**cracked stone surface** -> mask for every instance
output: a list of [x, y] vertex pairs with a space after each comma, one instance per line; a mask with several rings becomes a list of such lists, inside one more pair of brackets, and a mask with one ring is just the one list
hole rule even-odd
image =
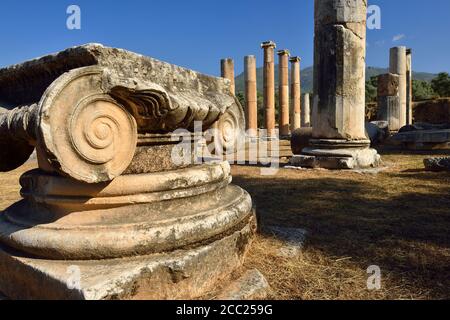
[[284, 246], [280, 250], [278, 254], [282, 257], [286, 257], [289, 258], [294, 257], [299, 254], [303, 246], [306, 239], [307, 231], [303, 229], [297, 228], [289, 228], [277, 226], [271, 226], [267, 228], [267, 231], [275, 236], [275, 237], [284, 242]]
[[365, 47], [366, 25], [366, 1], [360, 0], [329, 0], [325, 1], [315, 1], [315, 48], [314, 89], [315, 95], [313, 113], [313, 137], [317, 138], [352, 139], [365, 139], [364, 119], [365, 97]]

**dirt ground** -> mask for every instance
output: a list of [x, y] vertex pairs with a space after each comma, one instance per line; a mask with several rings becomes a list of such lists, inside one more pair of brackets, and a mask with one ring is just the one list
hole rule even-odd
[[[280, 257], [279, 252], [284, 243], [269, 233], [260, 234], [253, 245], [246, 262], [247, 267], [256, 267], [266, 276], [272, 288], [271, 298], [282, 299], [449, 299], [450, 293], [450, 173], [432, 173], [423, 171], [423, 159], [431, 154], [448, 156], [450, 153], [408, 153], [383, 152], [383, 160], [387, 169], [377, 174], [348, 172], [281, 169], [276, 176], [261, 176], [259, 168], [239, 166], [233, 168], [234, 182], [248, 190], [253, 197], [262, 226], [274, 225], [306, 229], [308, 234], [304, 248], [298, 256], [291, 258]], [[367, 267], [377, 265], [381, 270], [381, 290], [369, 291], [367, 287]]]
[[[289, 258], [280, 256], [280, 250], [285, 243], [266, 230], [259, 234], [252, 245], [245, 263], [246, 267], [259, 269], [267, 278], [271, 286], [270, 298], [281, 299], [450, 299], [450, 173], [431, 173], [423, 171], [423, 159], [430, 155], [449, 155], [450, 152], [418, 153], [382, 152], [384, 164], [388, 168], [378, 173], [341, 172], [322, 170], [304, 170], [282, 169], [274, 176], [261, 176], [259, 167], [243, 166], [233, 166], [234, 183], [243, 187], [252, 195], [262, 228], [275, 225], [284, 227], [305, 229], [308, 233], [304, 246], [298, 255]], [[28, 164], [13, 172], [0, 175], [0, 211], [20, 198], [18, 179], [23, 172], [32, 168], [35, 164]], [[367, 267], [377, 265], [381, 270], [381, 289], [372, 291], [367, 290]]]

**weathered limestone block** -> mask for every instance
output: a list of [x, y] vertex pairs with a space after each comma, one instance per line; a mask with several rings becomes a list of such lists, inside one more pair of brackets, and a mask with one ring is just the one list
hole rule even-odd
[[318, 167], [332, 169], [345, 169], [362, 168], [378, 166], [380, 158], [376, 151], [370, 148], [370, 140], [366, 137], [365, 124], [365, 56], [367, 0], [315, 0], [315, 37], [314, 60], [314, 99], [312, 131], [313, 139], [310, 140], [310, 146], [304, 149], [301, 155], [295, 155], [291, 160], [292, 165], [317, 168]]
[[237, 137], [233, 132], [243, 131], [245, 124], [243, 110], [231, 92], [230, 83], [223, 79], [203, 75], [196, 72], [127, 51], [93, 44], [69, 49], [60, 53], [6, 68], [0, 70], [0, 100], [5, 109], [21, 107], [20, 111], [2, 111], [0, 127], [2, 135], [0, 145], [15, 145], [9, 141], [20, 139], [20, 144], [10, 148], [20, 149], [15, 159], [0, 158], [0, 169], [9, 170], [22, 164], [30, 152], [29, 144], [37, 148], [40, 169], [51, 171], [56, 171], [79, 180], [89, 182], [109, 181], [124, 172], [130, 164], [141, 135], [168, 133], [181, 128], [193, 131], [195, 121], [201, 121], [204, 130], [215, 126], [219, 134], [216, 139], [231, 149], [237, 142]]
[[[23, 174], [20, 179], [22, 200], [0, 213], [0, 292], [13, 299], [191, 299], [205, 296], [242, 266], [244, 258], [256, 229], [256, 219], [251, 198], [245, 190], [233, 185], [228, 162], [198, 163], [194, 152], [180, 163], [174, 159], [182, 156], [185, 144], [191, 149], [209, 128], [216, 128], [212, 143], [232, 148], [242, 136], [245, 124], [242, 108], [230, 91], [230, 82], [224, 79], [211, 77], [123, 50], [94, 45], [88, 45], [67, 50], [61, 53], [0, 70], [0, 98], [3, 108], [0, 114], [0, 169], [11, 170], [23, 163], [36, 146], [39, 168]], [[203, 126], [202, 131], [193, 133], [198, 121]], [[27, 76], [29, 90], [25, 90]]]
[[383, 74], [378, 76], [378, 80], [377, 93], [378, 96], [397, 96], [399, 91], [399, 76], [395, 74], [389, 73], [385, 74]]
[[[240, 188], [228, 184], [231, 179], [229, 165], [225, 162], [220, 164], [199, 166], [194, 168], [148, 174], [120, 176], [110, 183], [88, 184], [36, 171], [29, 172], [21, 178], [23, 200], [13, 205], [0, 215], [0, 289], [11, 299], [142, 299], [181, 298], [188, 299], [198, 297], [213, 289], [217, 282], [224, 278], [240, 266], [255, 229], [255, 220], [249, 195]], [[79, 289], [70, 288], [70, 269], [79, 268], [82, 276]]]
[[438, 125], [435, 129], [431, 128], [422, 128], [418, 125], [413, 126], [407, 126], [405, 127], [392, 137], [390, 141], [392, 144], [399, 145], [407, 149], [416, 150], [443, 150], [450, 149], [450, 129], [448, 126], [444, 126], [441, 130]]

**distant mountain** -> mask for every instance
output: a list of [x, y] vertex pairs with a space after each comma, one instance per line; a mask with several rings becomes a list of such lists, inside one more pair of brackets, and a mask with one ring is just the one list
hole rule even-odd
[[[301, 71], [301, 78], [302, 92], [312, 92], [313, 82], [313, 67], [307, 67]], [[366, 72], [366, 79], [370, 79], [371, 77], [380, 75], [388, 72], [388, 68], [367, 67]], [[422, 72], [413, 72], [413, 78], [419, 80], [430, 82], [434, 78], [438, 75], [435, 74]], [[235, 78], [236, 92], [244, 92], [245, 86], [245, 82], [244, 73], [242, 73]], [[260, 92], [263, 88], [263, 67], [257, 69], [257, 83], [258, 89]], [[278, 66], [276, 66], [275, 71], [276, 69], [275, 76], [276, 88], [278, 85]]]

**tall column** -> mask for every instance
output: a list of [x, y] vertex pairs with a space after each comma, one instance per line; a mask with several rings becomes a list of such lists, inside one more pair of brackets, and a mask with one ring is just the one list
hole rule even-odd
[[304, 93], [306, 94], [302, 95], [301, 110], [301, 127], [311, 127], [311, 122], [310, 117], [311, 113], [310, 108], [310, 97], [309, 93]]
[[406, 47], [395, 47], [390, 49], [390, 73], [399, 75], [399, 89], [400, 105], [398, 119], [399, 117], [399, 124], [400, 128], [407, 124], [407, 88], [406, 65]]
[[267, 135], [273, 137], [275, 134], [275, 81], [274, 58], [274, 49], [276, 48], [276, 44], [272, 41], [262, 42], [261, 46], [264, 50], [264, 74], [263, 78], [264, 86], [264, 97], [265, 119], [266, 127], [267, 131]]
[[244, 57], [245, 88], [245, 96], [246, 110], [247, 126], [246, 128], [251, 136], [257, 136], [258, 132], [257, 113], [257, 82], [256, 65], [256, 61], [255, 56], [252, 55]]
[[225, 59], [221, 59], [221, 77], [225, 78], [231, 81], [231, 85], [230, 89], [232, 94], [235, 95], [235, 78], [234, 67], [234, 63], [233, 59], [229, 58]]
[[412, 73], [412, 49], [407, 49], [406, 54], [406, 71], [407, 93], [407, 98], [406, 103], [407, 103], [406, 107], [407, 111], [407, 124], [413, 124], [413, 108], [412, 110], [413, 103], [413, 99], [412, 82], [413, 78]]
[[287, 50], [279, 50], [277, 54], [278, 54], [279, 58], [279, 106], [280, 110], [279, 115], [279, 120], [280, 136], [289, 136], [290, 132], [289, 123], [289, 66], [289, 60], [290, 52]]
[[367, 0], [315, 0], [315, 31], [314, 66], [314, 92], [317, 109], [314, 120], [310, 147], [303, 149], [303, 154], [292, 158], [292, 164], [307, 167], [319, 167], [331, 169], [345, 169], [373, 167], [378, 165], [380, 158], [376, 151], [370, 148], [370, 142], [366, 136], [365, 127], [365, 57]]
[[291, 65], [291, 88], [290, 92], [291, 96], [291, 112], [292, 116], [291, 123], [291, 130], [292, 132], [297, 129], [301, 127], [301, 90], [300, 65], [300, 61], [301, 61], [300, 57], [293, 57], [290, 59]]

